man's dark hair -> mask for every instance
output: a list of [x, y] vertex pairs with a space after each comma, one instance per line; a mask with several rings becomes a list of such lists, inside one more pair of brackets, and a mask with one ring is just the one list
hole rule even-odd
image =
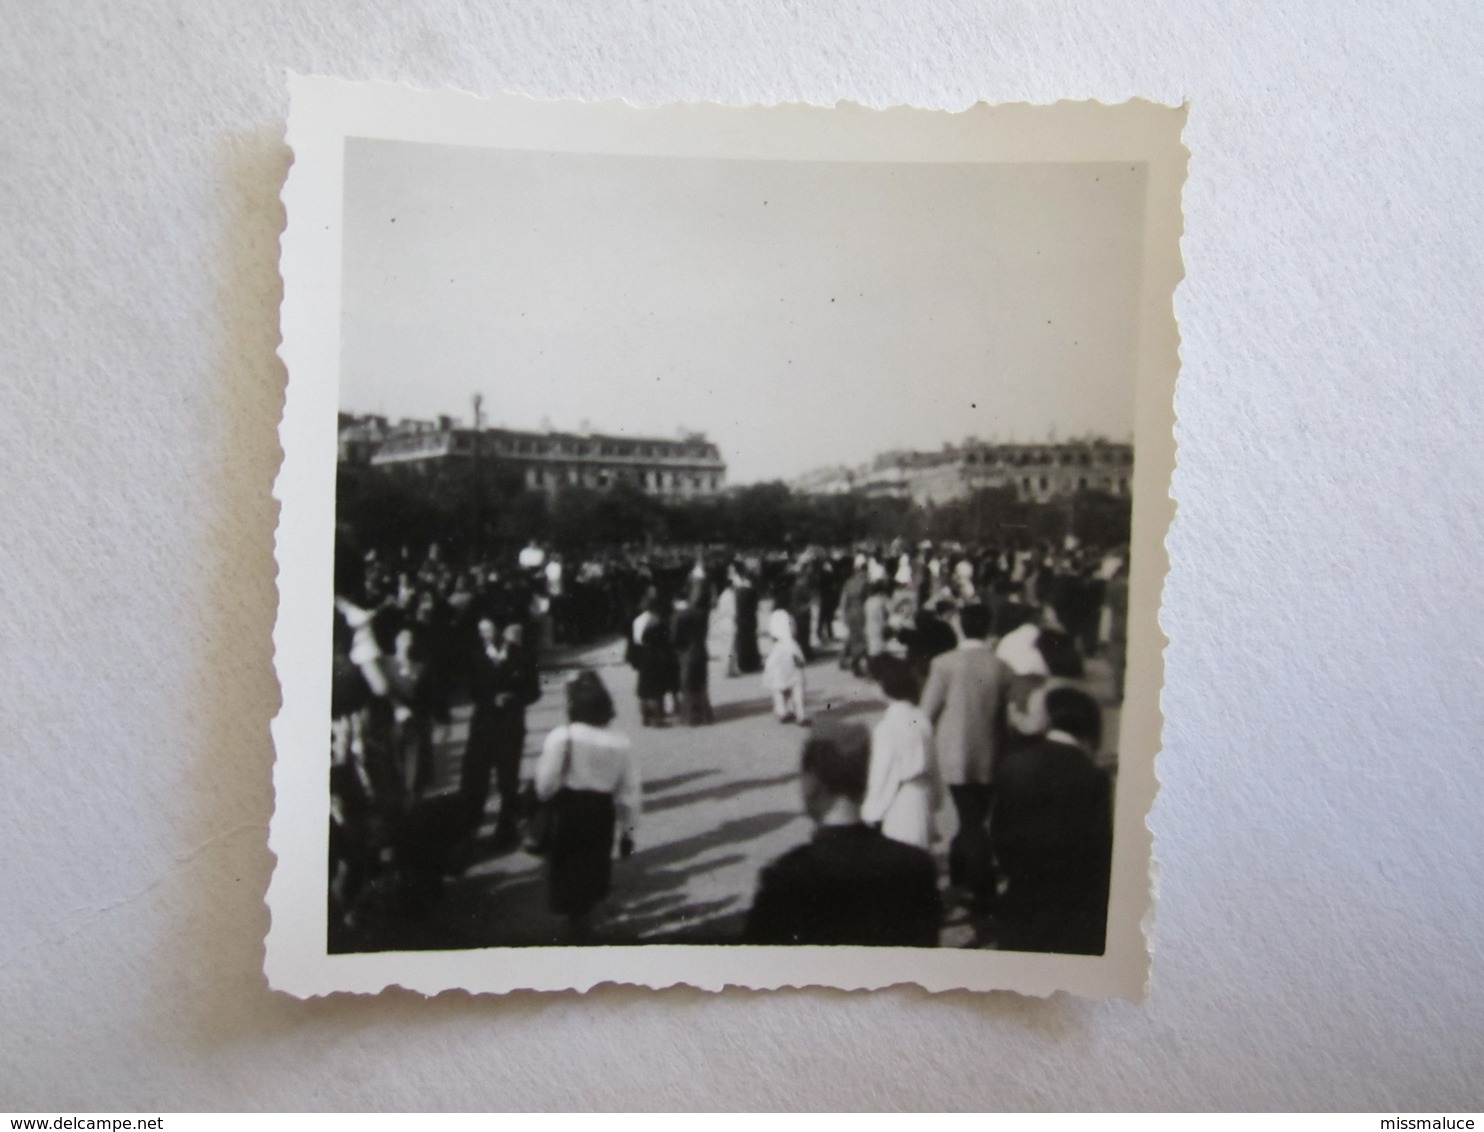
[[966, 638], [982, 640], [988, 635], [992, 622], [990, 610], [981, 603], [971, 603], [963, 607], [960, 616], [960, 624]]
[[851, 723], [820, 723], [803, 745], [801, 772], [811, 775], [830, 793], [858, 803], [864, 799], [867, 787], [870, 753], [870, 734], [863, 725]]
[[1049, 729], [1062, 731], [1079, 740], [1091, 750], [1097, 750], [1101, 744], [1102, 734], [1101, 710], [1096, 702], [1088, 693], [1074, 687], [1057, 687], [1046, 693], [1045, 702]]
[[[1007, 635], [1035, 618], [1035, 609], [1016, 601], [1010, 601], [1001, 606], [996, 626], [997, 633], [1001, 636]], [[1006, 592], [1014, 589], [1012, 585]]]
[[920, 690], [916, 674], [911, 666], [905, 660], [888, 654], [877, 657], [873, 672], [883, 691], [889, 699], [917, 703]]
[[573, 723], [582, 723], [597, 727], [605, 727], [615, 716], [615, 709], [610, 695], [596, 672], [582, 671], [572, 678], [566, 686], [567, 712], [569, 720]]

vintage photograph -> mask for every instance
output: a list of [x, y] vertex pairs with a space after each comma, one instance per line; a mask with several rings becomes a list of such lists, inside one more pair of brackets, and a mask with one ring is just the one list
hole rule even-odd
[[[293, 661], [322, 667], [320, 920], [325, 958], [541, 951], [563, 956], [683, 945], [720, 962], [751, 949], [824, 948], [885, 960], [909, 950], [1097, 958], [1108, 952], [1116, 844], [1135, 869], [1135, 922], [1147, 903], [1146, 796], [1123, 804], [1130, 631], [1133, 571], [1164, 569], [1133, 534], [1144, 485], [1167, 489], [1168, 467], [1146, 468], [1136, 406], [1148, 309], [1171, 300], [1149, 290], [1150, 161], [1118, 157], [999, 160], [923, 152], [708, 152], [704, 145], [584, 144], [576, 131], [488, 144], [347, 132], [338, 151], [333, 412], [314, 421], [335, 447], [319, 545], [330, 553], [321, 606], [329, 646]], [[286, 345], [293, 416], [292, 285], [286, 270]], [[1140, 794], [1152, 792], [1152, 750], [1134, 751]], [[906, 966], [881, 981], [914, 981]]]

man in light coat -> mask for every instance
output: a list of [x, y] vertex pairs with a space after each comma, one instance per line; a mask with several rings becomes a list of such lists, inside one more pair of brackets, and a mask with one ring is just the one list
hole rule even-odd
[[991, 805], [994, 768], [1004, 743], [1005, 711], [1012, 673], [987, 644], [992, 615], [984, 605], [969, 604], [959, 614], [963, 637], [956, 648], [933, 659], [921, 699], [921, 710], [933, 726], [935, 758], [941, 782], [947, 786], [957, 813], [959, 828], [949, 847], [950, 882], [970, 889], [978, 907], [987, 908], [994, 891], [992, 853], [986, 825]]

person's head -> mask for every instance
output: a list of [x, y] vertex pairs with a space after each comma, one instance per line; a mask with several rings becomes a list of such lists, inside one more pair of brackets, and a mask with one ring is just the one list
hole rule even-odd
[[840, 801], [859, 807], [866, 793], [870, 754], [870, 734], [864, 725], [856, 723], [822, 723], [817, 726], [804, 743], [801, 761], [801, 779], [805, 808], [811, 818], [818, 822]]
[[1100, 748], [1102, 737], [1102, 722], [1100, 707], [1087, 692], [1075, 687], [1059, 687], [1049, 690], [1044, 698], [1048, 730], [1060, 731], [1072, 737], [1088, 752], [1095, 752]]
[[501, 638], [504, 643], [518, 647], [524, 644], [524, 627], [519, 621], [513, 621], [505, 625], [501, 633]]
[[615, 717], [615, 711], [612, 699], [598, 674], [594, 671], [584, 670], [573, 676], [566, 684], [567, 715], [570, 722], [581, 723], [596, 727], [604, 727]]
[[916, 674], [911, 665], [901, 658], [887, 654], [877, 657], [877, 662], [873, 667], [873, 672], [885, 695], [891, 700], [912, 703], [917, 703], [920, 690]]
[[488, 645], [494, 644], [497, 638], [496, 624], [493, 618], [488, 616], [481, 616], [477, 623], [477, 630], [481, 643]]
[[969, 639], [982, 640], [988, 636], [991, 627], [992, 617], [988, 607], [976, 602], [965, 605], [960, 614], [960, 623], [964, 636]]

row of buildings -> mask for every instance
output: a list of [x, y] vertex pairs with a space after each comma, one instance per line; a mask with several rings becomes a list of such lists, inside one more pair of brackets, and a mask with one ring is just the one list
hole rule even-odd
[[498, 460], [518, 468], [528, 488], [552, 492], [563, 486], [603, 489], [625, 481], [648, 493], [668, 497], [706, 496], [721, 491], [725, 484], [726, 466], [716, 445], [698, 432], [670, 438], [467, 427], [453, 417], [392, 422], [384, 416], [339, 414], [339, 458], [342, 463], [385, 467], [432, 468], [441, 462], [479, 459]]
[[[684, 498], [714, 495], [726, 487], [726, 465], [717, 446], [698, 432], [670, 438], [468, 427], [451, 417], [393, 422], [384, 416], [341, 414], [339, 420], [339, 460], [348, 464], [428, 470], [445, 461], [497, 460], [517, 468], [528, 488], [552, 492], [564, 486], [604, 489], [624, 481], [654, 496]], [[908, 499], [924, 507], [951, 503], [982, 489], [1009, 489], [1023, 501], [1049, 502], [1089, 490], [1127, 496], [1133, 468], [1133, 445], [1093, 438], [1037, 443], [989, 443], [972, 440], [935, 451], [890, 451], [863, 465], [822, 468], [798, 478], [790, 486], [797, 491], [813, 494], [857, 493]]]
[[1127, 497], [1133, 468], [1133, 446], [1093, 437], [1059, 442], [1027, 443], [988, 443], [972, 440], [931, 452], [894, 451], [881, 454], [868, 463], [854, 467], [838, 466], [819, 469], [796, 479], [791, 486], [798, 491], [816, 494], [858, 493], [909, 499], [922, 506], [936, 506], [962, 499], [981, 489], [1009, 489], [1022, 501], [1049, 502], [1089, 490]]

